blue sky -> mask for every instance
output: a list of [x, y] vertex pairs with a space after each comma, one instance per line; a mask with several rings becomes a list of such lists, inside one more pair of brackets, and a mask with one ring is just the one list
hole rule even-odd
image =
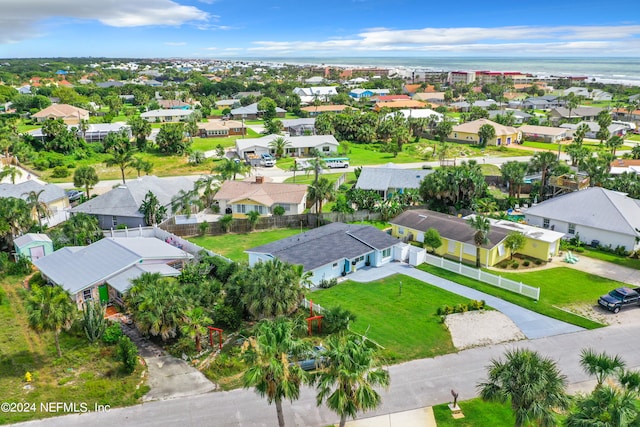
[[286, 0], [280, 1], [230, 0], [0, 0], [0, 57], [69, 57], [73, 56], [231, 58], [293, 57], [458, 56], [601, 57], [614, 56], [623, 57], [640, 57], [640, 19], [633, 11], [637, 10], [637, 0], [621, 0], [616, 2], [557, 0], [520, 1], [490, 0], [427, 1], [423, 0]]

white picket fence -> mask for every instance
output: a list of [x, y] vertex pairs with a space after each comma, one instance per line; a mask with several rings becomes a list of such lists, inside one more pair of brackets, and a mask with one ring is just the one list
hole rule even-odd
[[[319, 305], [321, 304], [313, 303], [313, 312], [318, 314], [319, 316], [324, 310], [325, 309]], [[301, 304], [305, 309], [309, 309], [311, 305], [311, 301], [306, 298], [303, 298], [303, 300]]]
[[501, 276], [486, 272], [463, 264], [430, 254], [426, 254], [425, 261], [427, 263], [464, 276], [504, 289], [529, 297], [538, 301], [540, 294], [540, 288], [533, 287], [528, 285], [505, 278]]

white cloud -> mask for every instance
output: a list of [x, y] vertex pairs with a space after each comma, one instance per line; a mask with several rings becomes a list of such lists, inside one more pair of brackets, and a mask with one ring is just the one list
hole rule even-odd
[[0, 16], [0, 43], [9, 43], [39, 36], [39, 23], [48, 19], [63, 18], [94, 20], [108, 26], [117, 27], [133, 27], [155, 25], [177, 26], [194, 21], [205, 21], [209, 20], [209, 14], [193, 6], [182, 5], [172, 0], [101, 0], [99, 4], [85, 0], [66, 0], [62, 2], [56, 2], [49, 0], [3, 0]]
[[452, 52], [507, 54], [531, 53], [578, 54], [605, 53], [609, 55], [616, 51], [627, 55], [634, 53], [633, 47], [640, 44], [640, 25], [619, 25], [615, 26], [558, 26], [554, 27], [516, 26], [489, 28], [473, 27], [455, 28], [431, 28], [400, 30], [381, 28], [370, 28], [348, 38], [313, 41], [257, 41], [247, 50], [253, 53], [267, 52], [271, 54], [282, 54], [294, 52], [319, 53], [336, 53], [389, 51], [400, 52], [434, 52], [441, 53]]

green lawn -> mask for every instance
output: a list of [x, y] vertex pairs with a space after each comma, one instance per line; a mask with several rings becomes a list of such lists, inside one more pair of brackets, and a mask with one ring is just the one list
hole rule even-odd
[[438, 307], [447, 304], [452, 306], [470, 301], [465, 298], [448, 292], [403, 275], [395, 275], [375, 282], [361, 283], [346, 281], [329, 289], [322, 289], [309, 294], [308, 298], [324, 307], [340, 306], [356, 314], [356, 321], [352, 324], [351, 329], [368, 337], [384, 347], [381, 354], [390, 362], [400, 362], [455, 352], [449, 332], [436, 313]]
[[[605, 261], [622, 266], [635, 269], [640, 270], [640, 263], [640, 259], [636, 259], [627, 257], [623, 257], [618, 255], [607, 252], [605, 252], [587, 247], [583, 247], [584, 252], [576, 253], [576, 255], [581, 256], [585, 256]], [[640, 275], [640, 271], [638, 272]]]
[[519, 273], [505, 272], [499, 272], [503, 277], [518, 281], [541, 289], [540, 298], [538, 302], [524, 296], [486, 284], [446, 270], [425, 264], [416, 267], [433, 274], [500, 298], [536, 312], [588, 329], [593, 329], [604, 326], [598, 323], [563, 310], [574, 304], [586, 304], [595, 305], [598, 297], [612, 289], [623, 285], [622, 283], [565, 267]]
[[[283, 182], [287, 183], [306, 184], [308, 185], [313, 183], [315, 179], [315, 176], [313, 172], [308, 174], [305, 172], [296, 173], [296, 177], [289, 177]], [[327, 179], [331, 182], [335, 182], [342, 176], [344, 172], [339, 173], [323, 173], [319, 176]], [[350, 182], [354, 183], [356, 181], [354, 172], [347, 172], [346, 183]], [[325, 172], [331, 171], [331, 169], [325, 170]]]
[[[146, 389], [144, 385], [137, 391], [135, 386], [141, 382], [141, 366], [131, 375], [124, 374], [120, 369], [121, 364], [115, 360], [116, 347], [100, 343], [89, 344], [82, 330], [78, 327], [60, 334], [62, 357], [58, 359], [55, 347], [53, 332], [35, 332], [28, 327], [27, 315], [18, 291], [22, 286], [22, 277], [4, 277], [0, 282], [0, 295], [7, 294], [4, 298], [0, 298], [0, 387], [3, 402], [14, 402], [24, 404], [35, 405], [35, 412], [0, 413], [0, 424], [14, 423], [51, 416], [62, 415], [64, 413], [47, 413], [40, 410], [40, 403], [53, 402], [67, 402], [86, 403], [90, 409], [96, 404], [116, 406], [135, 405]], [[26, 372], [30, 372], [32, 376], [31, 391], [24, 389]]]
[[640, 142], [640, 134], [628, 134], [624, 136], [625, 140], [628, 140], [636, 142]]
[[352, 224], [365, 225], [369, 225], [377, 228], [380, 230], [384, 230], [388, 228], [391, 226], [388, 222], [379, 220], [365, 220], [361, 221], [349, 222]]
[[308, 229], [303, 228], [288, 228], [263, 231], [256, 231], [249, 233], [229, 233], [217, 236], [201, 236], [189, 238], [190, 241], [200, 246], [239, 262], [248, 260], [248, 256], [244, 251], [250, 248], [270, 243], [283, 238], [298, 234]]
[[435, 405], [433, 409], [436, 422], [439, 427], [481, 427], [485, 426], [498, 427], [513, 427], [515, 420], [513, 412], [507, 403], [502, 404], [490, 402], [485, 402], [477, 398], [465, 401], [459, 401], [458, 404], [464, 414], [464, 418], [458, 419], [454, 419], [447, 404]]

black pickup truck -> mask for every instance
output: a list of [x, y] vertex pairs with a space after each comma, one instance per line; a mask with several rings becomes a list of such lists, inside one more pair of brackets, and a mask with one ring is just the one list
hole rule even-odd
[[634, 305], [640, 305], [640, 288], [633, 289], [626, 287], [622, 287], [611, 291], [607, 294], [600, 297], [597, 303], [604, 308], [617, 314], [623, 306]]

